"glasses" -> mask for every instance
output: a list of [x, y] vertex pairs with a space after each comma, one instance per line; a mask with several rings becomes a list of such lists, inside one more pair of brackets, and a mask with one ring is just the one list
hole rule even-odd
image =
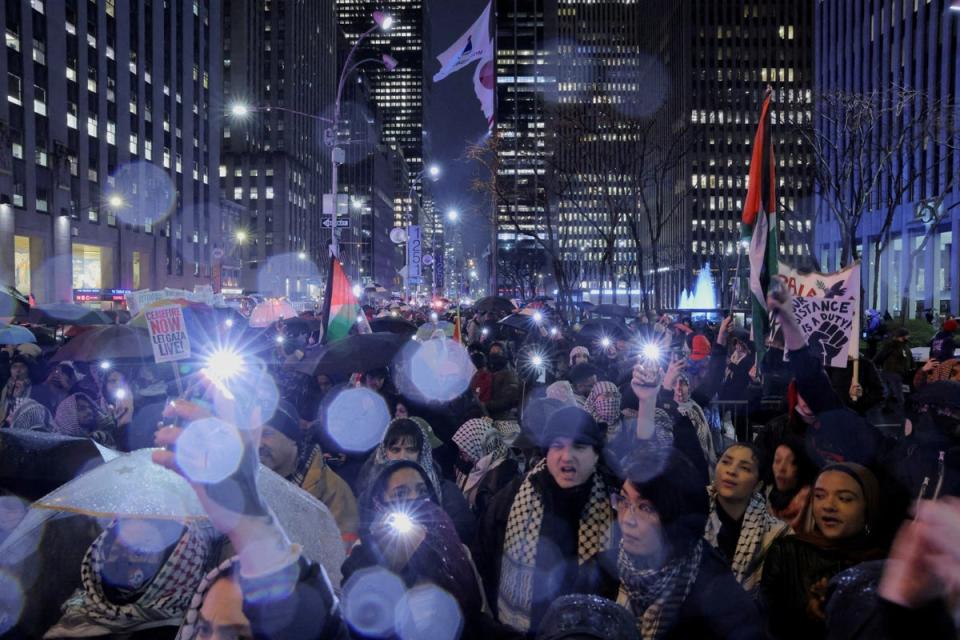
[[647, 518], [656, 518], [658, 514], [653, 504], [648, 501], [637, 503], [632, 502], [625, 496], [618, 494], [613, 494], [611, 497], [611, 504], [614, 510], [620, 513], [628, 513], [637, 516], [643, 516]]

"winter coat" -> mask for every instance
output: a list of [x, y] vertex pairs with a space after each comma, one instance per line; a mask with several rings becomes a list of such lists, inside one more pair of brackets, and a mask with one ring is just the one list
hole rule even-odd
[[335, 520], [345, 543], [349, 545], [357, 540], [358, 530], [358, 508], [356, 499], [350, 487], [331, 469], [325, 464], [321, 455], [316, 455], [313, 459], [305, 474], [302, 488], [327, 506]]
[[906, 343], [895, 339], [886, 342], [881, 348], [874, 359], [874, 363], [884, 371], [899, 375], [903, 381], [907, 381], [914, 366], [912, 352]]
[[[736, 581], [728, 567], [718, 553], [711, 547], [704, 545], [697, 576], [689, 593], [682, 604], [675, 625], [663, 636], [664, 640], [760, 640], [764, 638], [760, 613], [756, 605]], [[629, 609], [640, 619], [644, 611], [633, 611], [626, 591], [621, 586], [617, 596], [617, 602]], [[616, 558], [614, 554], [612, 566], [616, 567]]]
[[764, 565], [761, 587], [766, 607], [769, 635], [776, 640], [809, 640], [815, 638], [823, 638], [825, 633], [824, 610], [828, 582], [838, 573], [865, 560], [878, 557], [882, 554], [869, 548], [864, 544], [861, 549], [848, 550], [823, 548], [797, 536], [789, 536], [777, 540], [768, 551]]
[[518, 477], [520, 471], [518, 462], [512, 458], [508, 458], [492, 469], [485, 475], [477, 487], [474, 509], [478, 521], [482, 521], [483, 517], [492, 501], [498, 492]]
[[485, 407], [490, 417], [495, 420], [514, 420], [513, 410], [520, 404], [520, 384], [516, 372], [510, 366], [499, 371], [493, 372], [491, 382], [491, 398], [489, 402], [485, 403]]

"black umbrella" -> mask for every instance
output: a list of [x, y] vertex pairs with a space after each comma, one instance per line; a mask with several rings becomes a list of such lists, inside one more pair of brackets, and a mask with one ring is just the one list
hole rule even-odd
[[475, 302], [474, 306], [474, 310], [480, 312], [499, 311], [507, 313], [514, 312], [516, 308], [513, 302], [506, 298], [498, 296], [488, 296]]
[[606, 319], [592, 319], [584, 322], [578, 334], [578, 339], [582, 342], [594, 342], [606, 337], [615, 340], [621, 339], [627, 341], [630, 337], [630, 333], [626, 326], [619, 322]]
[[53, 362], [68, 361], [134, 360], [144, 361], [153, 359], [153, 352], [147, 330], [127, 325], [113, 325], [91, 329], [73, 338], [61, 348], [57, 352], [52, 359]]
[[634, 316], [632, 309], [626, 306], [614, 304], [600, 304], [589, 309], [590, 313], [597, 316], [603, 316], [615, 318], [624, 318]]
[[50, 326], [57, 326], [66, 324], [84, 326], [113, 324], [113, 320], [104, 312], [75, 304], [63, 303], [54, 303], [31, 308], [27, 316], [28, 321], [32, 323]]
[[325, 345], [306, 355], [302, 361], [295, 365], [294, 370], [311, 376], [322, 373], [335, 378], [347, 379], [351, 374], [389, 366], [402, 347], [410, 341], [409, 337], [388, 333], [372, 333], [366, 334], [351, 335], [335, 342]]
[[0, 317], [22, 317], [26, 315], [29, 310], [29, 299], [15, 288], [8, 286], [0, 286]]
[[526, 332], [531, 330], [537, 324], [532, 314], [524, 314], [516, 313], [505, 317], [499, 321], [500, 325]]
[[91, 439], [70, 437], [58, 434], [35, 431], [4, 429], [0, 431], [0, 488], [30, 501], [36, 500], [71, 480], [87, 470], [103, 463], [102, 455]]
[[412, 323], [399, 317], [383, 317], [374, 319], [369, 323], [371, 330], [375, 333], [390, 333], [408, 337], [416, 334], [418, 328]]

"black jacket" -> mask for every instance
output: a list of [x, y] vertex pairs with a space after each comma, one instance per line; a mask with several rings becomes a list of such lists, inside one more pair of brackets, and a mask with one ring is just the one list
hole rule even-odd
[[[665, 640], [759, 640], [764, 638], [763, 627], [758, 607], [737, 582], [730, 570], [716, 550], [704, 543], [698, 573], [690, 592], [681, 607], [675, 625], [664, 635]], [[620, 583], [617, 573], [617, 549], [612, 549], [598, 558], [596, 564], [602, 578], [598, 594], [612, 600], [617, 599]], [[639, 621], [644, 611], [632, 611]]]

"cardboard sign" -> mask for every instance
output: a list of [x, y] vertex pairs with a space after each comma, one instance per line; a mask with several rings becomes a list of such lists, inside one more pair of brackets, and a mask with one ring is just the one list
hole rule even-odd
[[183, 309], [176, 305], [172, 305], [145, 310], [144, 315], [147, 323], [154, 355], [155, 363], [171, 362], [189, 358], [191, 354], [191, 347], [184, 320]]
[[[861, 266], [859, 261], [837, 272], [831, 273], [812, 272], [802, 273], [783, 263], [778, 264], [778, 276], [796, 300], [800, 298], [815, 298], [853, 300], [853, 309], [852, 324], [848, 333], [850, 337], [847, 343], [847, 350], [842, 357], [830, 358], [826, 365], [846, 367], [846, 355], [855, 359], [859, 359], [859, 339], [861, 322], [859, 308], [860, 304]], [[842, 362], [842, 364], [832, 364], [832, 362]], [[809, 341], [811, 335], [807, 333]]]
[[858, 303], [855, 298], [795, 297], [793, 301], [794, 314], [812, 349], [818, 353], [824, 365], [842, 368], [847, 367], [847, 357], [850, 350], [850, 341], [857, 341], [857, 334], [853, 332]]

